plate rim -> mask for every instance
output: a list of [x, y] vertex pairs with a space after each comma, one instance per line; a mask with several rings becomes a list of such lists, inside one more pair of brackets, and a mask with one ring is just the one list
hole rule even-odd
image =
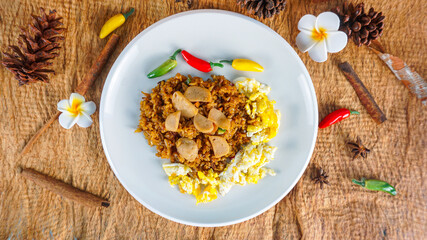
[[[196, 9], [177, 13], [164, 18], [156, 22], [144, 29], [129, 42], [116, 59], [110, 69], [102, 89], [99, 113], [99, 127], [102, 146], [108, 162], [115, 176], [128, 193], [147, 209], [156, 214], [169, 220], [186, 225], [201, 227], [218, 227], [231, 225], [243, 222], [253, 218], [263, 213], [273, 207], [287, 195], [293, 189], [304, 173], [309, 163], [313, 153], [318, 133], [318, 107], [317, 98], [312, 80], [305, 65], [292, 46], [278, 33], [263, 23], [257, 20], [242, 14], [230, 11], [217, 9]], [[133, 193], [127, 185], [123, 182], [121, 177], [110, 158], [108, 150], [106, 146], [106, 142], [104, 134], [104, 124], [103, 115], [107, 93], [106, 89], [109, 89], [115, 71], [119, 64], [127, 53], [137, 41], [151, 30], [160, 25], [175, 18], [200, 13], [209, 13], [230, 15], [244, 19], [261, 26], [283, 40], [285, 47], [290, 50], [291, 54], [297, 59], [297, 63], [301, 66], [306, 80], [310, 95], [313, 101], [313, 115], [315, 122], [313, 125], [314, 135], [310, 146], [310, 150], [303, 167], [298, 174], [296, 179], [292, 183], [289, 188], [285, 191], [275, 200], [260, 210], [245, 217], [229, 221], [209, 223], [202, 223], [183, 220], [171, 216], [152, 207]]]

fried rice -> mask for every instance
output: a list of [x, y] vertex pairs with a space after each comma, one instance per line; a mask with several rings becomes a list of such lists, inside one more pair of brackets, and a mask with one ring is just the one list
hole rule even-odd
[[[143, 98], [140, 105], [141, 114], [137, 131], [142, 131], [150, 146], [156, 146], [157, 152], [156, 156], [168, 159], [173, 163], [182, 163], [187, 165], [194, 170], [206, 172], [211, 169], [216, 172], [222, 172], [227, 164], [227, 160], [233, 157], [240, 150], [241, 146], [249, 142], [250, 138], [246, 135], [247, 122], [250, 118], [245, 109], [246, 99], [245, 95], [238, 92], [233, 83], [221, 76], [212, 76], [212, 78], [205, 81], [198, 77], [184, 76], [178, 73], [175, 77], [161, 81], [153, 88], [151, 93], [143, 93]], [[203, 87], [209, 90], [212, 96], [212, 102], [198, 102], [194, 103], [200, 114], [207, 116], [209, 112], [212, 108], [216, 108], [225, 114], [227, 118], [232, 119], [230, 129], [221, 135], [215, 134], [226, 139], [230, 147], [230, 151], [227, 155], [220, 157], [215, 157], [211, 143], [208, 138], [210, 135], [197, 131], [193, 123], [192, 119], [181, 118], [177, 132], [173, 132], [165, 130], [165, 121], [168, 115], [175, 112], [172, 102], [172, 96], [174, 92], [179, 91], [183, 93], [190, 86], [198, 86]], [[197, 158], [193, 161], [188, 161], [181, 156], [178, 152], [175, 144], [178, 139], [184, 137], [192, 139], [197, 143], [199, 149]]]

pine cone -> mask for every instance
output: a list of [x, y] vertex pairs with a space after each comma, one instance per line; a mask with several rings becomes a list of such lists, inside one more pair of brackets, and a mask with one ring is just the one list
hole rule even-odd
[[2, 63], [6, 68], [14, 74], [20, 85], [32, 83], [39, 81], [45, 82], [49, 81], [47, 73], [55, 73], [52, 69], [45, 68], [53, 64], [49, 60], [54, 58], [59, 55], [56, 50], [60, 48], [58, 42], [64, 39], [64, 37], [59, 35], [65, 30], [59, 26], [63, 25], [61, 21], [63, 17], [57, 17], [55, 10], [51, 11], [46, 15], [45, 10], [40, 8], [41, 17], [32, 15], [33, 20], [31, 24], [29, 24], [29, 29], [27, 32], [25, 29], [21, 28], [22, 33], [18, 42], [19, 47], [14, 45], [10, 45], [11, 53], [3, 52], [4, 56]]
[[383, 32], [384, 23], [383, 22], [385, 16], [382, 15], [382, 12], [377, 12], [372, 8], [370, 8], [369, 12], [365, 14], [364, 8], [364, 4], [360, 3], [354, 7], [352, 3], [348, 4], [346, 1], [341, 9], [339, 6], [331, 10], [340, 17], [341, 22], [339, 30], [343, 31], [347, 34], [349, 38], [352, 38], [354, 42], [357, 46], [361, 46], [363, 44], [369, 46], [371, 42], [381, 36]]
[[241, 7], [248, 9], [250, 14], [254, 14], [260, 18], [269, 18], [276, 14], [285, 9], [286, 1], [287, 0], [237, 0], [237, 3], [241, 5]]

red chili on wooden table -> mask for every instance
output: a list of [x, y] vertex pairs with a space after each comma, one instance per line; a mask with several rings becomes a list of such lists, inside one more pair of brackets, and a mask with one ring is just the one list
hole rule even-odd
[[325, 128], [343, 120], [347, 118], [352, 114], [354, 114], [358, 115], [360, 113], [356, 111], [351, 111], [345, 108], [341, 108], [343, 109], [339, 109], [329, 114], [320, 122], [319, 127], [320, 128]]
[[186, 51], [184, 50], [180, 52], [186, 62], [191, 66], [196, 69], [203, 72], [208, 72], [212, 71], [213, 67], [223, 67], [223, 64], [219, 63], [215, 63], [209, 62], [206, 61], [195, 57]]

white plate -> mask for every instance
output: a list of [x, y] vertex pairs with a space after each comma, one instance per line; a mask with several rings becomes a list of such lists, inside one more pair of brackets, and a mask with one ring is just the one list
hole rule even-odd
[[[250, 219], [269, 209], [284, 197], [293, 187], [300, 178], [308, 163], [312, 153], [317, 135], [318, 113], [316, 97], [310, 77], [303, 63], [290, 45], [278, 34], [260, 22], [239, 14], [218, 10], [196, 10], [173, 15], [158, 22], [143, 31], [129, 43], [120, 55], [109, 72], [102, 94], [100, 108], [100, 132], [105, 153], [113, 171], [122, 184], [132, 196], [150, 210], [173, 221], [196, 226], [221, 226], [233, 224]], [[156, 149], [148, 145], [142, 133], [134, 133], [138, 123], [140, 113], [139, 108], [142, 96], [141, 91], [150, 92], [158, 81], [174, 76], [177, 72], [207, 78], [212, 74], [222, 75], [231, 80], [239, 76], [253, 77], [271, 86], [271, 98], [277, 101], [276, 107], [281, 111], [282, 117], [279, 135], [269, 143], [278, 147], [275, 160], [268, 166], [276, 170], [277, 176], [261, 179], [257, 185], [235, 186], [225, 197], [221, 197], [210, 203], [197, 205], [194, 196], [182, 194], [176, 189], [170, 187], [167, 177], [160, 164], [170, 160], [155, 157]], [[213, 61], [224, 59], [247, 58], [254, 60], [263, 65], [266, 70], [262, 73], [239, 72], [226, 65], [223, 69], [217, 68], [207, 75], [188, 66], [180, 55], [178, 59], [178, 66], [170, 73], [154, 80], [146, 78], [146, 74], [167, 59], [178, 48], [185, 49], [196, 56]]]

